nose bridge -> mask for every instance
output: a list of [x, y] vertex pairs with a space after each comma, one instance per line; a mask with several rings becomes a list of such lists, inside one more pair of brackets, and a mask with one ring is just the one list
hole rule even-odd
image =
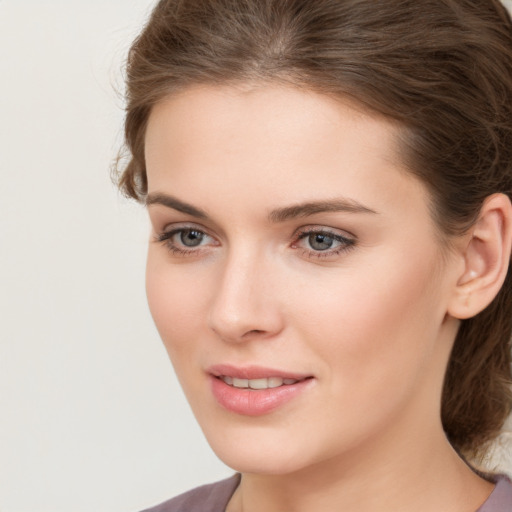
[[212, 301], [210, 312], [210, 327], [222, 338], [229, 341], [242, 341], [256, 336], [272, 335], [279, 331], [281, 326], [280, 315], [277, 298], [271, 291], [272, 284], [271, 277], [273, 272], [271, 261], [259, 248], [247, 244], [231, 248], [224, 260]]

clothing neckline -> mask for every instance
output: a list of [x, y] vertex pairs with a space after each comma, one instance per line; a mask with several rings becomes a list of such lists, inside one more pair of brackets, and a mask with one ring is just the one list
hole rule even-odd
[[[507, 506], [509, 507], [512, 502], [512, 481], [505, 475], [497, 475], [494, 479], [495, 487], [487, 499], [475, 512], [508, 512], [510, 509], [503, 508]], [[241, 480], [241, 473], [237, 473], [222, 482], [225, 492], [226, 499], [223, 508], [224, 512], [234, 493], [240, 484]]]
[[[507, 511], [512, 503], [512, 481], [505, 475], [498, 475], [492, 480], [496, 485], [487, 499], [475, 512], [507, 512]], [[506, 509], [503, 507], [509, 507]]]

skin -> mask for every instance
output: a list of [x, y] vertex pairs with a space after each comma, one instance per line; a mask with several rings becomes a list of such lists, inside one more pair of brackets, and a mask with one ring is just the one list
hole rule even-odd
[[[154, 106], [145, 138], [149, 189], [148, 209], [153, 230], [147, 261], [147, 293], [151, 312], [192, 409], [214, 451], [227, 464], [244, 475], [227, 511], [377, 510], [474, 512], [490, 493], [492, 486], [472, 473], [446, 442], [439, 415], [442, 381], [459, 320], [450, 314], [467, 263], [458, 251], [446, 252], [429, 213], [429, 196], [424, 186], [402, 168], [395, 142], [398, 128], [350, 103], [287, 86], [250, 84], [244, 87], [192, 87]], [[265, 366], [313, 376], [305, 391], [278, 409], [255, 418], [236, 414], [221, 407], [211, 393], [208, 367], [220, 364]], [[311, 213], [298, 217], [268, 218], [271, 211], [305, 203], [334, 201], [341, 198], [357, 209]], [[315, 250], [305, 232], [341, 236], [328, 251]], [[186, 248], [178, 232], [165, 240], [166, 233], [181, 229], [203, 232], [199, 246]], [[170, 205], [168, 195], [194, 208], [183, 212]]]

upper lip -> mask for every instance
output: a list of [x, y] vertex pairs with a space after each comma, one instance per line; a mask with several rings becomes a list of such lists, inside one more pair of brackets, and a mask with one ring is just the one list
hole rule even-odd
[[287, 379], [302, 380], [313, 376], [309, 374], [292, 372], [278, 369], [254, 365], [240, 367], [227, 364], [217, 364], [206, 369], [208, 373], [215, 377], [228, 376], [241, 379], [259, 379], [277, 377]]

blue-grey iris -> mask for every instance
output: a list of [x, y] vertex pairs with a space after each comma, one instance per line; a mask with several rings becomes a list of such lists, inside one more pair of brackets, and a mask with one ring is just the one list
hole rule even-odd
[[183, 230], [180, 235], [180, 240], [185, 246], [190, 247], [194, 247], [200, 245], [204, 237], [204, 233], [199, 231], [191, 230]]
[[319, 233], [309, 235], [308, 240], [309, 244], [312, 249], [320, 251], [324, 251], [330, 249], [334, 242], [334, 238], [330, 236]]

